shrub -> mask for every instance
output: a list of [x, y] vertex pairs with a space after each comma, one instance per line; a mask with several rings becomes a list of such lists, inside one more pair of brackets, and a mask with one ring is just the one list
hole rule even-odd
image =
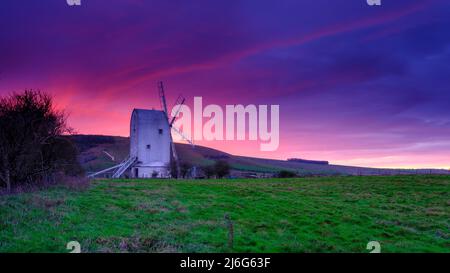
[[222, 178], [230, 174], [230, 166], [228, 162], [223, 160], [218, 160], [214, 165], [214, 169], [215, 173], [218, 178]]
[[180, 165], [180, 169], [181, 177], [184, 178], [188, 178], [189, 175], [190, 177], [190, 172], [193, 166], [188, 162], [182, 162]]
[[283, 170], [279, 172], [278, 175], [279, 178], [292, 178], [297, 176], [296, 173], [295, 173], [291, 171]]
[[177, 179], [178, 177], [178, 173], [176, 161], [172, 159], [168, 164], [168, 168], [170, 172], [171, 177]]
[[214, 166], [208, 165], [209, 166], [205, 166], [201, 168], [204, 174], [208, 179], [214, 176], [215, 173]]
[[55, 174], [63, 173], [69, 175], [82, 174], [82, 170], [77, 160], [77, 152], [75, 147], [68, 138], [62, 135], [70, 134], [71, 130], [66, 123], [66, 116], [63, 111], [54, 110], [52, 98], [48, 95], [37, 91], [28, 90], [22, 93], [10, 95], [0, 99], [0, 187], [6, 187], [8, 193], [13, 187], [53, 180]]

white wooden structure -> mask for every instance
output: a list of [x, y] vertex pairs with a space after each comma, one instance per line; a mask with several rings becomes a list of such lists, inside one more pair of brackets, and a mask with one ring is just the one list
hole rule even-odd
[[130, 129], [130, 158], [136, 158], [135, 162], [131, 167], [131, 172], [130, 176], [133, 178], [166, 178], [170, 176], [169, 166], [170, 162], [171, 146], [170, 130], [166, 115], [163, 111], [152, 110], [134, 109], [131, 116]]
[[[130, 127], [130, 154], [120, 164], [92, 174], [87, 177], [92, 178], [113, 171], [112, 178], [119, 178], [127, 174], [128, 169], [130, 171], [128, 176], [132, 178], [167, 178], [171, 177], [170, 166], [171, 159], [176, 162], [177, 177], [180, 177], [180, 170], [178, 158], [171, 134], [172, 129], [181, 136], [194, 147], [194, 144], [177, 129], [173, 125], [177, 113], [169, 121], [169, 117], [163, 84], [164, 83], [160, 82], [158, 84], [160, 101], [162, 110], [154, 110], [134, 109], [131, 116]], [[178, 106], [177, 114], [185, 100], [182, 96], [179, 96], [175, 104]]]

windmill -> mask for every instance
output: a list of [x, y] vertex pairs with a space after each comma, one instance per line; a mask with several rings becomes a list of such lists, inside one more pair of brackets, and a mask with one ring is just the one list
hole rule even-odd
[[[185, 98], [183, 96], [179, 95], [175, 103], [178, 107], [173, 117], [170, 120], [170, 115], [168, 112], [166, 100], [164, 87], [163, 82], [160, 81], [158, 84], [159, 95], [161, 107], [163, 109], [166, 118], [168, 122], [169, 128], [179, 135], [193, 147], [195, 147], [192, 141], [185, 136], [182, 132], [175, 127], [173, 125], [180, 111], [182, 106], [185, 102]], [[171, 147], [172, 157], [175, 162], [177, 177], [180, 177], [181, 172], [179, 159], [176, 151], [175, 144], [173, 140], [172, 134], [170, 134], [170, 141]]]
[[131, 116], [130, 127], [130, 154], [120, 164], [87, 176], [92, 178], [108, 172], [113, 172], [112, 178], [120, 178], [127, 170], [131, 170], [131, 177], [140, 178], [158, 177], [163, 178], [170, 177], [167, 167], [170, 163], [172, 159], [175, 162], [177, 177], [180, 177], [181, 172], [179, 159], [172, 136], [172, 130], [194, 147], [194, 143], [178, 129], [174, 127], [174, 123], [186, 99], [180, 95], [175, 102], [175, 106], [178, 106], [173, 117], [168, 113], [164, 87], [162, 82], [158, 83], [159, 96], [162, 110], [156, 110], [134, 109]]

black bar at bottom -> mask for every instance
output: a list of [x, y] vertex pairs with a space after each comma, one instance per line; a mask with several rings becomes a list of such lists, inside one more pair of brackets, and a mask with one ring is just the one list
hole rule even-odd
[[114, 269], [129, 272], [157, 272], [161, 271], [174, 272], [315, 272], [319, 270], [333, 271], [340, 270], [359, 272], [383, 272], [387, 269], [400, 269], [404, 272], [410, 269], [417, 270], [421, 268], [428, 270], [447, 265], [448, 254], [0, 254], [0, 263], [6, 268], [12, 266], [16, 269], [24, 266], [33, 269], [41, 268], [63, 272], [67, 269], [83, 272], [94, 270]]

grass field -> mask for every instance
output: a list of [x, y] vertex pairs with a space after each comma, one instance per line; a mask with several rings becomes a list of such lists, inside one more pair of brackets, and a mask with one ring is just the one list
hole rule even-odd
[[[450, 252], [449, 230], [450, 200], [450, 176], [393, 176], [389, 177], [344, 177], [258, 180], [149, 181], [141, 180], [95, 181], [88, 189], [81, 191], [70, 190], [64, 187], [57, 187], [38, 192], [0, 197], [0, 252], [66, 252], [66, 243], [73, 240], [80, 241], [83, 252], [368, 252], [365, 247], [369, 241], [380, 241], [382, 252]], [[234, 228], [233, 245], [229, 245], [230, 229], [223, 217], [229, 213]]]

